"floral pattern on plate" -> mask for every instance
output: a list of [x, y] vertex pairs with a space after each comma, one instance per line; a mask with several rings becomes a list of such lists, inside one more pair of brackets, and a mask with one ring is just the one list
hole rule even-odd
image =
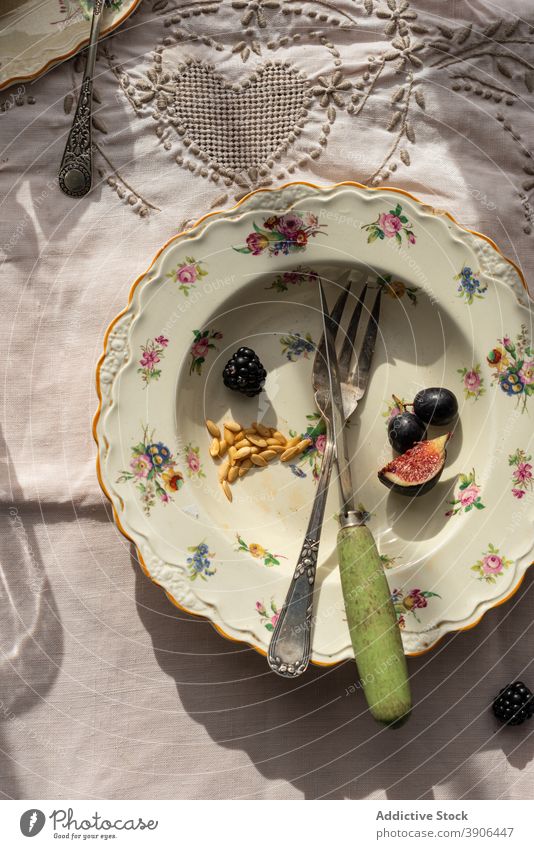
[[513, 496], [518, 499], [522, 499], [528, 491], [533, 491], [533, 477], [531, 459], [531, 455], [526, 453], [523, 449], [517, 449], [513, 454], [509, 455], [508, 464], [513, 467], [512, 478], [513, 487], [511, 491]]
[[157, 364], [164, 358], [165, 350], [169, 343], [169, 339], [162, 335], [160, 335], [151, 340], [147, 340], [145, 344], [141, 346], [142, 355], [139, 361], [140, 368], [137, 369], [138, 373], [142, 375], [142, 379], [146, 387], [151, 380], [158, 380], [161, 375], [161, 369], [156, 368]]
[[290, 271], [286, 271], [276, 276], [270, 286], [264, 287], [268, 290], [274, 290], [280, 293], [287, 292], [290, 286], [299, 286], [308, 281], [312, 284], [317, 283], [318, 279], [318, 275], [316, 271], [307, 266], [298, 266]]
[[[292, 473], [299, 477], [306, 477], [307, 475], [302, 466], [310, 466], [314, 481], [318, 480], [322, 463], [322, 458], [324, 453], [326, 442], [326, 424], [318, 413], [307, 414], [306, 418], [310, 422], [305, 432], [301, 434], [301, 439], [308, 438], [312, 440], [311, 444], [303, 451], [299, 457], [297, 462], [289, 465]], [[289, 431], [291, 437], [295, 437], [298, 433], [293, 430]]]
[[198, 578], [205, 581], [216, 573], [216, 568], [212, 566], [211, 561], [215, 555], [214, 553], [209, 551], [208, 545], [204, 542], [197, 545], [188, 547], [188, 551], [192, 554], [185, 559], [190, 571], [189, 578], [192, 582]]
[[483, 555], [470, 569], [478, 574], [478, 580], [484, 581], [492, 584], [496, 583], [497, 578], [501, 576], [508, 567], [512, 565], [512, 561], [500, 554], [499, 549], [494, 546], [490, 543], [487, 550]]
[[149, 431], [148, 426], [143, 429], [143, 440], [133, 447], [129, 470], [122, 470], [116, 481], [118, 483], [133, 481], [140, 494], [143, 511], [148, 517], [152, 508], [158, 500], [165, 504], [172, 500], [172, 496], [183, 486], [183, 475], [175, 466], [176, 461], [169, 449], [163, 442], [155, 442], [154, 431]]
[[408, 245], [414, 245], [416, 242], [416, 238], [413, 232], [412, 227], [403, 211], [402, 205], [398, 202], [396, 207], [386, 212], [381, 213], [375, 221], [361, 227], [368, 232], [367, 242], [371, 243], [380, 238], [380, 240], [394, 238], [399, 246], [403, 243], [403, 234], [406, 239]]
[[205, 476], [200, 459], [199, 447], [193, 446], [192, 443], [188, 443], [185, 447], [185, 457], [188, 477], [193, 478], [204, 478]]
[[309, 332], [303, 336], [300, 332], [296, 331], [284, 336], [280, 337], [280, 343], [282, 347], [282, 352], [290, 362], [294, 362], [302, 356], [306, 359], [309, 359], [309, 354], [315, 352], [316, 346]]
[[380, 559], [385, 569], [390, 569], [396, 567], [398, 558], [385, 554], [380, 554]]
[[464, 266], [459, 274], [454, 277], [454, 280], [458, 282], [457, 292], [459, 297], [463, 298], [469, 305], [473, 304], [475, 299], [483, 299], [487, 291], [488, 286], [481, 283], [478, 276], [479, 272], [474, 273], [470, 267]]
[[476, 480], [474, 468], [469, 474], [460, 474], [458, 490], [455, 495], [455, 498], [447, 502], [452, 507], [444, 514], [449, 517], [459, 514], [463, 512], [467, 513], [474, 509], [482, 510], [486, 507], [482, 502], [480, 494], [481, 489]]
[[405, 296], [409, 299], [415, 307], [417, 304], [417, 295], [420, 290], [415, 286], [411, 286], [399, 280], [394, 280], [392, 275], [384, 275], [378, 277], [377, 282], [379, 287], [381, 287], [386, 295], [392, 299], [399, 300]]
[[272, 215], [265, 219], [262, 226], [253, 223], [253, 232], [246, 237], [246, 245], [233, 248], [239, 253], [259, 256], [266, 251], [273, 256], [281, 254], [285, 255], [304, 251], [310, 239], [324, 233], [327, 224], [321, 225], [316, 215], [311, 213], [293, 211], [289, 211], [281, 216]]
[[416, 611], [427, 607], [429, 598], [442, 598], [438, 594], [427, 590], [422, 590], [415, 588], [406, 593], [403, 589], [393, 589], [391, 595], [397, 617], [398, 624], [401, 629], [406, 628], [406, 617], [410, 614], [420, 625], [420, 620]]
[[489, 366], [495, 369], [492, 376], [493, 381], [508, 395], [517, 397], [518, 403], [522, 405], [522, 413], [526, 410], [527, 399], [534, 393], [534, 350], [529, 342], [526, 325], [522, 325], [521, 330], [514, 343], [508, 335], [497, 341], [501, 344], [491, 350], [486, 358]]
[[238, 544], [236, 550], [245, 552], [257, 559], [262, 559], [265, 566], [271, 567], [272, 566], [280, 565], [280, 559], [278, 558], [287, 559], [282, 554], [273, 554], [257, 543], [253, 543], [247, 544], [241, 536], [236, 532], [236, 537]]
[[276, 625], [280, 614], [280, 610], [272, 598], [267, 609], [263, 601], [257, 601], [255, 606], [256, 610], [260, 617], [262, 623], [268, 631], [272, 632]]
[[195, 286], [198, 280], [208, 275], [208, 271], [204, 269], [205, 262], [201, 261], [197, 261], [193, 256], [186, 256], [184, 262], [178, 265], [176, 269], [168, 274], [167, 276], [178, 283], [178, 289], [188, 298], [191, 288]]
[[462, 379], [465, 398], [470, 399], [478, 400], [479, 397], [485, 394], [484, 379], [480, 373], [481, 369], [480, 364], [476, 364], [469, 369], [465, 367], [457, 370]]
[[191, 361], [189, 371], [190, 375], [194, 373], [201, 375], [202, 371], [202, 366], [205, 361], [207, 354], [210, 349], [217, 349], [214, 340], [219, 340], [223, 338], [223, 334], [219, 331], [213, 330], [193, 330], [194, 341], [190, 351]]

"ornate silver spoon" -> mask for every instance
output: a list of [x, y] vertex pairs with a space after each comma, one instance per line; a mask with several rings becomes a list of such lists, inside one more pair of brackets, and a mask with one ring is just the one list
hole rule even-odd
[[72, 197], [81, 197], [88, 193], [91, 187], [92, 179], [91, 116], [93, 80], [98, 41], [101, 25], [105, 0], [94, 0], [93, 12], [89, 44], [87, 52], [85, 69], [77, 105], [71, 129], [69, 133], [58, 176], [60, 187], [64, 193]]

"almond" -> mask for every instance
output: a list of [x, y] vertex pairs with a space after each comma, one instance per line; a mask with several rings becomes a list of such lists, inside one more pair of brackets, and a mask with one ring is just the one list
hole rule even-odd
[[235, 461], [247, 458], [251, 455], [252, 448], [249, 446], [245, 447], [243, 447], [237, 450], [236, 454], [235, 455]]
[[300, 452], [304, 451], [312, 442], [313, 441], [309, 438], [305, 438], [298, 443], [296, 447], [298, 448]]
[[268, 462], [273, 459], [277, 456], [277, 452], [271, 449], [270, 449], [263, 451], [258, 455]]
[[234, 466], [230, 468], [228, 472], [227, 479], [229, 483], [233, 483], [237, 478], [239, 473], [239, 468], [236, 464]]
[[301, 440], [301, 436], [295, 436], [285, 443], [286, 448], [290, 448], [297, 445]]
[[220, 438], [221, 435], [219, 427], [211, 420], [207, 419], [205, 423], [208, 430], [211, 435], [216, 438]]
[[234, 433], [230, 430], [228, 428], [224, 427], [224, 438], [228, 445], [228, 446], [232, 446], [234, 444], [235, 438]]
[[248, 439], [244, 438], [242, 439], [234, 442], [234, 447], [238, 450], [241, 448], [246, 447], [250, 447], [250, 443]]
[[301, 453], [300, 449], [296, 445], [285, 449], [286, 450], [281, 454], [280, 458], [281, 462], [286, 462], [292, 459]]
[[272, 435], [279, 443], [284, 445], [287, 443], [287, 439], [280, 431], [276, 430], [274, 430]]
[[220, 467], [218, 472], [220, 481], [222, 482], [226, 479], [230, 466], [230, 460], [226, 459]]
[[257, 466], [261, 466], [262, 467], [267, 466], [267, 461], [258, 453], [251, 455], [250, 459], [251, 459], [253, 464]]
[[266, 448], [267, 444], [266, 440], [261, 436], [254, 434], [250, 434], [248, 437], [249, 442], [261, 448]]
[[226, 441], [222, 438], [219, 442], [219, 457], [222, 458], [225, 454], [227, 451], [228, 447]]
[[231, 503], [233, 499], [233, 498], [231, 490], [229, 485], [227, 481], [223, 479], [222, 484], [222, 488], [227, 498]]
[[270, 429], [262, 424], [257, 422], [253, 422], [253, 426], [260, 435], [265, 438], [266, 437], [270, 436]]
[[218, 438], [214, 437], [211, 444], [209, 451], [210, 455], [214, 458], [218, 456], [219, 455], [220, 447], [220, 443]]
[[238, 433], [242, 430], [242, 426], [236, 422], [232, 420], [229, 420], [224, 422], [224, 427], [234, 433]]

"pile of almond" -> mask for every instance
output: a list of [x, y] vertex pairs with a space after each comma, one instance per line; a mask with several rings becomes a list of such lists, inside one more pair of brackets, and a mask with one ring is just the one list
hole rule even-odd
[[211, 420], [206, 420], [206, 427], [212, 439], [209, 451], [214, 460], [223, 459], [219, 469], [219, 479], [223, 490], [228, 500], [233, 501], [230, 485], [243, 476], [253, 467], [264, 468], [277, 457], [283, 462], [288, 462], [300, 454], [311, 444], [312, 440], [298, 436], [287, 438], [280, 431], [253, 421], [250, 427], [245, 427], [234, 421], [224, 421], [222, 429]]

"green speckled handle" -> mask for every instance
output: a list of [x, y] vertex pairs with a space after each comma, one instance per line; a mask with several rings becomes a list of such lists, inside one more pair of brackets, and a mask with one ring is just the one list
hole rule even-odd
[[338, 534], [337, 545], [342, 588], [349, 629], [361, 683], [371, 712], [376, 720], [389, 724], [395, 724], [408, 715], [411, 709], [411, 696], [406, 662], [396, 615], [381, 560], [372, 534], [365, 524], [342, 528]]

